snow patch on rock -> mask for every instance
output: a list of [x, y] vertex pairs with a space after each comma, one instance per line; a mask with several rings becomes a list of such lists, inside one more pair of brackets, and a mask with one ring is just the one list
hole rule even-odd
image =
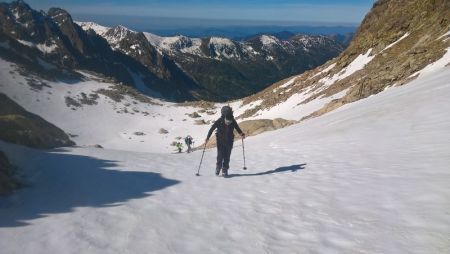
[[24, 45], [29, 47], [38, 49], [39, 50], [44, 53], [48, 54], [53, 52], [54, 51], [59, 47], [55, 44], [54, 43], [50, 45], [42, 44], [36, 44], [32, 42], [21, 40], [16, 40], [20, 43]]
[[426, 66], [426, 67], [419, 71], [415, 73], [410, 76], [411, 77], [418, 75], [419, 77], [424, 76], [426, 76], [434, 73], [441, 69], [446, 67], [449, 68], [448, 66], [450, 63], [450, 48], [448, 48], [447, 47], [446, 52], [441, 58], [434, 62]]
[[211, 37], [208, 44], [209, 48], [214, 50], [215, 56], [216, 54], [215, 58], [218, 59], [222, 58], [222, 57], [230, 59], [231, 58], [240, 58], [240, 56], [237, 50], [237, 48], [233, 41], [230, 40], [230, 39], [218, 37]]
[[404, 34], [404, 35], [394, 42], [385, 47], [380, 53], [381, 53], [386, 50], [392, 47], [404, 39], [410, 35], [410, 33], [408, 32]]
[[97, 35], [103, 36], [105, 35], [107, 31], [111, 29], [110, 27], [103, 26], [93, 22], [81, 22], [75, 21], [75, 23], [79, 25], [82, 29], [86, 31], [90, 29], [94, 30]]
[[447, 41], [450, 37], [450, 29], [449, 31], [440, 36], [438, 39], [439, 40], [443, 38], [444, 38], [444, 41]]
[[297, 77], [298, 76], [291, 78], [291, 79], [279, 87], [281, 88], [285, 88], [293, 84], [295, 80]]
[[376, 55], [370, 56], [372, 49], [371, 47], [365, 54], [361, 54], [357, 57], [346, 67], [338, 73], [333, 75], [332, 77], [327, 76], [318, 81], [324, 84], [322, 91], [336, 82], [343, 79], [364, 68], [364, 66], [368, 64], [375, 56]]

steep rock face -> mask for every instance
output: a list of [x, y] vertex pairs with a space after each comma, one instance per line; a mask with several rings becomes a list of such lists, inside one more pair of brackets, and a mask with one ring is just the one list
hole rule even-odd
[[64, 46], [64, 42], [61, 39], [58, 33], [59, 30], [56, 24], [48, 17], [43, 13], [37, 12], [33, 10], [26, 4], [22, 1], [17, 1], [10, 4], [4, 3], [0, 4], [0, 32], [14, 39], [18, 42], [22, 44], [36, 49], [44, 54], [48, 55], [55, 54], [57, 49], [62, 50], [60, 46]]
[[276, 83], [264, 91], [246, 99], [244, 104], [260, 101], [257, 107], [248, 110], [241, 116], [249, 116], [258, 115], [261, 110], [268, 110], [274, 106], [292, 99], [295, 95], [301, 99], [293, 107], [300, 107], [312, 102], [327, 101], [323, 106], [303, 117], [304, 119], [321, 115], [344, 105], [380, 92], [392, 86], [402, 85], [428, 70], [421, 71], [430, 64], [440, 60], [436, 65], [443, 65], [448, 64], [448, 51], [450, 47], [449, 33], [450, 27], [450, 2], [443, 0], [382, 0], [375, 3], [371, 11], [367, 14], [349, 46], [340, 56], [315, 69]]
[[104, 35], [107, 40], [113, 49], [118, 50], [129, 56], [130, 56], [137, 60], [154, 73], [161, 78], [166, 78], [170, 77], [170, 72], [164, 64], [164, 60], [162, 55], [158, 53], [156, 49], [147, 41], [143, 33], [138, 33], [130, 30], [122, 26], [118, 26], [108, 30]]
[[85, 42], [89, 42], [86, 37], [85, 33], [73, 22], [72, 18], [69, 13], [62, 9], [58, 8], [50, 8], [47, 14], [59, 27], [60, 31], [65, 35], [68, 40], [67, 41], [73, 48], [81, 54], [90, 54], [93, 52], [88, 52], [88, 45], [85, 44]]
[[93, 47], [92, 43], [84, 31], [74, 24], [71, 17], [66, 11], [55, 8], [50, 9], [48, 14], [31, 9], [27, 4], [22, 1], [16, 1], [9, 4], [3, 3], [0, 7], [0, 19], [2, 23], [0, 32], [22, 44], [36, 50], [37, 54], [42, 54], [44, 58], [51, 60], [61, 66], [71, 68], [80, 66], [85, 58], [91, 58], [95, 56], [92, 54], [94, 50], [89, 51], [88, 49]]
[[4, 3], [0, 3], [0, 31], [8, 34], [15, 39], [39, 43], [44, 43], [48, 40], [55, 39], [53, 34], [56, 29], [55, 25], [50, 18], [45, 17], [42, 13], [37, 12], [33, 10], [26, 4], [22, 1], [17, 1], [10, 4]]
[[177, 83], [182, 84], [187, 87], [195, 88], [198, 85], [188, 76], [170, 59], [161, 53], [150, 43], [142, 32], [136, 32], [122, 26], [116, 26], [116, 27], [109, 29], [103, 33], [103, 37], [109, 42], [111, 48], [133, 58], [143, 65], [152, 73], [162, 80], [168, 80]]

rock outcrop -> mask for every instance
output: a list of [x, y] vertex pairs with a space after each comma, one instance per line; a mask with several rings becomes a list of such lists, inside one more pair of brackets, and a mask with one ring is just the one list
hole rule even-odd
[[38, 116], [27, 111], [10, 99], [5, 94], [0, 93], [0, 139], [7, 142], [35, 148], [44, 149], [66, 146], [71, 146], [75, 144], [68, 136], [66, 133], [57, 127]]

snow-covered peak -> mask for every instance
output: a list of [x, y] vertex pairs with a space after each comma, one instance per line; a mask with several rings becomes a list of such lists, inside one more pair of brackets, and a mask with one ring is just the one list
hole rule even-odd
[[192, 38], [181, 35], [174, 36], [168, 37], [163, 37], [150, 33], [144, 33], [145, 36], [150, 43], [155, 47], [161, 51], [165, 52], [172, 55], [176, 52], [188, 53], [193, 54], [201, 54], [200, 45], [201, 47], [201, 39], [197, 38]]
[[164, 37], [159, 36], [151, 33], [145, 32], [144, 31], [144, 35], [151, 45], [158, 48], [160, 44]]
[[209, 45], [213, 45], [217, 47], [233, 47], [235, 46], [233, 42], [229, 39], [228, 38], [216, 37], [211, 37], [209, 41]]
[[187, 48], [192, 46], [193, 39], [190, 38], [185, 36], [179, 35], [178, 36], [168, 37], [164, 37], [161, 41], [161, 42], [160, 46], [167, 49], [182, 49]]
[[[314, 37], [302, 35], [301, 35], [294, 37], [295, 41], [303, 43], [305, 45], [307, 45], [311, 43]], [[318, 38], [320, 38], [319, 36]]]
[[109, 29], [103, 36], [104, 37], [111, 43], [116, 43], [124, 39], [130, 35], [136, 33], [136, 32], [121, 25], [118, 25], [113, 28]]
[[261, 43], [265, 46], [271, 46], [275, 44], [278, 45], [280, 44], [280, 40], [274, 36], [266, 35], [262, 35], [260, 38]]
[[84, 30], [86, 31], [90, 29], [94, 30], [94, 32], [101, 36], [105, 35], [106, 33], [110, 28], [111, 27], [106, 27], [93, 22], [74, 22], [77, 24]]
[[220, 59], [221, 58], [239, 58], [241, 57], [239, 53], [237, 45], [238, 45], [237, 41], [236, 43], [230, 40], [230, 39], [218, 37], [211, 37], [209, 40], [208, 46], [214, 58]]
[[116, 34], [121, 36], [121, 37], [125, 36], [130, 33], [136, 33], [136, 32], [126, 27], [121, 25], [117, 25], [108, 31], [108, 32]]
[[101, 36], [107, 40], [113, 49], [118, 49], [119, 47], [119, 43], [123, 40], [129, 37], [133, 34], [136, 34], [137, 32], [130, 29], [122, 25], [118, 25], [112, 28], [103, 26], [98, 24], [94, 22], [75, 22], [82, 27], [82, 29], [86, 31], [91, 29], [95, 31], [95, 33]]
[[290, 38], [289, 42], [293, 44], [300, 45], [306, 50], [307, 50], [314, 47], [321, 46], [329, 46], [333, 45], [332, 41], [329, 37], [318, 35], [320, 36], [301, 35], [297, 35], [291, 38]]
[[117, 31], [121, 31], [132, 32], [134, 33], [135, 31], [128, 28], [122, 25], [117, 25], [117, 26], [113, 28]]

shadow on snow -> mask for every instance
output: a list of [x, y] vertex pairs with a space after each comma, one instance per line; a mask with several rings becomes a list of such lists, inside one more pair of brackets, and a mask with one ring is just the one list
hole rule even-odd
[[248, 174], [229, 174], [228, 177], [232, 177], [251, 176], [258, 176], [271, 174], [285, 172], [287, 171], [296, 172], [296, 171], [304, 169], [307, 164], [306, 163], [302, 163], [302, 164], [291, 165], [291, 166], [280, 167], [273, 170], [270, 170], [263, 172]]
[[[79, 155], [66, 154], [60, 151], [52, 151], [48, 152], [35, 152], [39, 158], [35, 164], [27, 169], [26, 175], [31, 183], [31, 187], [26, 187], [7, 197], [0, 198], [0, 227], [10, 227], [25, 226], [31, 223], [30, 220], [44, 217], [50, 214], [65, 213], [73, 211], [77, 207], [102, 207], [117, 206], [128, 200], [146, 197], [151, 195], [150, 193], [179, 183], [179, 181], [164, 178], [158, 173], [147, 172], [125, 171], [116, 170], [119, 165], [115, 161], [105, 160]], [[27, 160], [27, 156], [34, 155], [26, 153], [19, 160]]]

